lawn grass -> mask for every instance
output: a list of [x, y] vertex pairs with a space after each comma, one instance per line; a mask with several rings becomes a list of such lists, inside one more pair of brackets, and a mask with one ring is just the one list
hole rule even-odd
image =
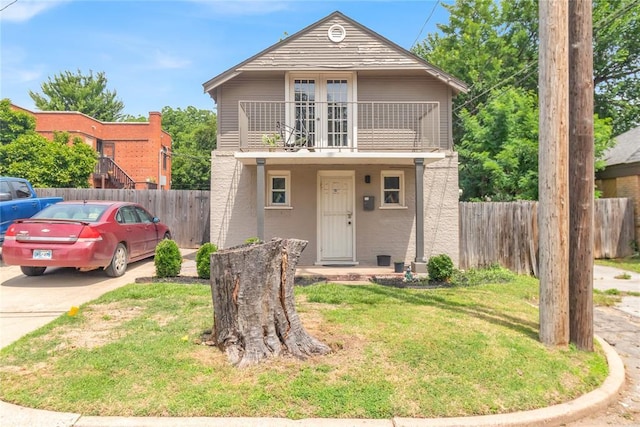
[[637, 256], [632, 256], [623, 258], [611, 259], [601, 259], [595, 260], [595, 263], [600, 265], [618, 268], [621, 269], [638, 273], [640, 273], [640, 257], [636, 255]]
[[0, 351], [0, 399], [25, 406], [90, 415], [151, 416], [236, 416], [370, 418], [462, 416], [526, 410], [567, 401], [596, 388], [609, 372], [603, 354], [544, 347], [538, 340], [538, 283], [534, 278], [513, 276], [508, 283], [424, 290], [400, 289], [375, 285], [321, 284], [296, 288], [297, 310], [306, 329], [333, 349], [332, 354], [303, 361], [282, 357], [241, 371], [229, 365], [224, 355], [215, 347], [199, 344], [200, 336], [213, 324], [211, 296], [209, 286], [176, 284], [129, 284], [81, 307], [77, 316], [65, 315]]

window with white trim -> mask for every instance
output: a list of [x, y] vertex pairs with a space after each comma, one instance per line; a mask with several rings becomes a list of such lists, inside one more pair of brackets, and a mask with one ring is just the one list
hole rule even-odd
[[382, 207], [405, 207], [404, 192], [404, 171], [381, 171], [381, 187], [382, 195], [381, 193]]
[[268, 188], [267, 201], [267, 206], [272, 207], [291, 207], [290, 186], [290, 171], [268, 171], [267, 176], [267, 184]]

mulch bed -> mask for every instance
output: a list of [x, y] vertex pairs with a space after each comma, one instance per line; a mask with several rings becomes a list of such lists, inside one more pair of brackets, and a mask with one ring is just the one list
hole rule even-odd
[[[398, 288], [421, 289], [434, 289], [446, 287], [451, 287], [449, 283], [428, 281], [427, 279], [419, 279], [415, 281], [405, 282], [402, 277], [397, 275], [393, 276], [374, 276], [368, 279], [369, 282], [384, 286], [388, 286]], [[196, 276], [178, 276], [165, 278], [153, 277], [140, 277], [135, 279], [135, 283], [166, 283], [210, 285], [210, 279], [203, 279]], [[295, 276], [295, 285], [300, 286], [308, 286], [316, 283], [329, 282], [354, 281], [366, 281], [360, 276], [350, 276], [330, 277], [319, 275], [313, 276]]]
[[399, 288], [418, 289], [435, 289], [439, 288], [450, 287], [450, 283], [430, 281], [425, 278], [419, 278], [413, 281], [404, 281], [404, 277], [392, 276], [372, 276], [371, 282], [381, 285]]
[[177, 276], [175, 277], [166, 277], [162, 278], [156, 277], [140, 277], [135, 279], [135, 283], [166, 283], [189, 284], [197, 284], [210, 285], [210, 279], [204, 279], [194, 276]]

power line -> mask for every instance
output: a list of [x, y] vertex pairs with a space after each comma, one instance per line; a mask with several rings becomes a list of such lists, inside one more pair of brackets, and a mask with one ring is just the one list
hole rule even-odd
[[431, 12], [424, 23], [418, 35], [412, 45], [412, 47], [415, 46], [426, 26], [433, 15], [437, 7], [440, 3], [440, 2], [441, 1], [437, 0], [434, 5], [431, 11]]
[[[456, 107], [453, 111], [455, 112], [476, 100], [492, 90], [505, 84], [510, 80], [517, 76], [519, 74], [525, 71], [534, 65], [538, 63], [537, 59], [530, 62], [523, 68], [511, 75], [505, 78], [489, 88], [472, 98], [468, 100], [463, 104]], [[529, 77], [533, 73], [529, 72], [518, 81], [521, 81]]]
[[[453, 113], [456, 114], [461, 109], [484, 95], [492, 90], [505, 84], [519, 74], [528, 69], [533, 65], [538, 63], [537, 57], [536, 59], [526, 64], [525, 67], [510, 76], [505, 78], [491, 87], [470, 99], [461, 105], [453, 109]], [[640, 3], [640, 0], [634, 0], [619, 10], [614, 14], [603, 18], [593, 25], [593, 33], [595, 37], [597, 31], [607, 26], [613, 21], [636, 5]], [[538, 70], [534, 68], [528, 72], [515, 83], [517, 84], [530, 77]], [[508, 91], [504, 90], [495, 97], [498, 98], [506, 93]]]
[[17, 2], [19, 0], [13, 0], [13, 1], [1, 8], [0, 7], [0, 12], [5, 10], [6, 9], [10, 6]]
[[593, 35], [595, 36], [598, 30], [602, 29], [602, 28], [607, 26], [621, 15], [640, 3], [640, 0], [634, 0], [614, 14], [606, 17], [601, 18], [601, 20], [597, 22], [593, 28]]

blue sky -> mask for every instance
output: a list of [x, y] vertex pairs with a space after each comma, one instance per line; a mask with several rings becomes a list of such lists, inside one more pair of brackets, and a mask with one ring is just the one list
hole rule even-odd
[[190, 105], [200, 109], [214, 109], [213, 100], [201, 89], [204, 82], [277, 42], [287, 33], [292, 34], [338, 10], [406, 49], [436, 30], [436, 24], [448, 22], [448, 14], [443, 5], [433, 0], [395, 1], [286, 1], [270, 0], [252, 1], [230, 0], [123, 0], [0, 0], [0, 65], [0, 98], [10, 98], [13, 103], [29, 109], [36, 109], [28, 91], [40, 92], [42, 83], [63, 71], [104, 72], [108, 80], [108, 89], [115, 90], [125, 106], [123, 113], [147, 116], [149, 111], [159, 111], [165, 106], [183, 109]]

